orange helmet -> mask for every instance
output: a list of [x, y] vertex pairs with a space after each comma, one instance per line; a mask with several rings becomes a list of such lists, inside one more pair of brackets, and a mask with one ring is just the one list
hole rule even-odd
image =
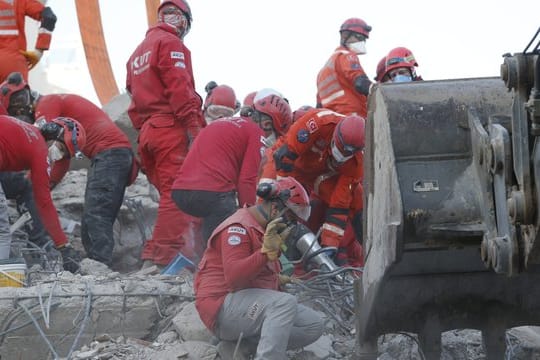
[[310, 215], [311, 208], [308, 194], [302, 185], [297, 180], [292, 177], [284, 177], [277, 180], [268, 180], [268, 182], [261, 182], [257, 188], [257, 195], [267, 201], [278, 201], [293, 212], [297, 217], [307, 221]]
[[404, 67], [410, 69], [412, 75], [414, 75], [414, 67], [418, 67], [418, 64], [412, 52], [408, 49], [404, 47], [398, 47], [391, 50], [386, 57], [386, 69], [385, 74], [389, 72], [394, 69]]
[[[191, 27], [192, 19], [192, 14], [188, 3], [184, 0], [163, 0], [158, 9], [158, 17], [159, 21], [167, 23], [176, 27], [179, 35], [182, 39], [188, 33]], [[167, 5], [172, 5], [179, 9], [183, 15], [183, 17], [168, 9]]]
[[[283, 98], [275, 94], [271, 94], [256, 100], [253, 105], [253, 109], [258, 112], [271, 116], [273, 129], [276, 133], [277, 136], [285, 134], [292, 122], [292, 114], [291, 109], [287, 101]], [[262, 129], [266, 131], [270, 129]]]
[[349, 159], [357, 152], [363, 150], [365, 142], [365, 118], [355, 115], [350, 115], [342, 119], [337, 125], [334, 130], [331, 145], [331, 153], [333, 157], [338, 163], [342, 163]]
[[343, 31], [348, 31], [364, 35], [367, 38], [369, 38], [369, 33], [372, 29], [372, 27], [368, 25], [365, 21], [359, 18], [349, 18], [351, 19], [347, 19], [341, 26], [340, 29], [340, 33], [345, 32]]
[[44, 122], [39, 126], [41, 132], [47, 141], [52, 140], [60, 141], [65, 144], [70, 157], [82, 158], [82, 153], [80, 149], [86, 145], [86, 133], [82, 125], [77, 121], [71, 118], [65, 117], [58, 117], [49, 122]]

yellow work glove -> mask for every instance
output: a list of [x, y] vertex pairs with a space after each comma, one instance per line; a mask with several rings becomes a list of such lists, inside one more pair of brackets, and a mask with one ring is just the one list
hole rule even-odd
[[35, 66], [40, 60], [43, 55], [43, 50], [35, 49], [37, 50], [30, 50], [26, 51], [20, 50], [20, 52], [26, 59], [28, 66], [29, 70], [30, 70], [35, 67]]
[[284, 223], [282, 217], [275, 219], [268, 223], [263, 239], [263, 244], [261, 250], [261, 252], [267, 255], [268, 259], [273, 261], [277, 259], [279, 256], [280, 247], [289, 234], [292, 229]]

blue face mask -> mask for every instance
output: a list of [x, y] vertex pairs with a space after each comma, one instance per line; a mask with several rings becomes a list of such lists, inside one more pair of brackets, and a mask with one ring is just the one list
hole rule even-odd
[[398, 74], [400, 75], [396, 75], [392, 80], [392, 82], [397, 83], [410, 82], [412, 81], [412, 77], [408, 75], [404, 75]]

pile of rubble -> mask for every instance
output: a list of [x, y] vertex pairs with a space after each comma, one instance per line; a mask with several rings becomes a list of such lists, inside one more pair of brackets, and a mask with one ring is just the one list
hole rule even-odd
[[[0, 288], [0, 355], [2, 359], [53, 359], [58, 358], [83, 359], [220, 359], [216, 347], [217, 341], [201, 322], [195, 309], [191, 273], [186, 270], [176, 276], [160, 275], [155, 267], [141, 270], [139, 257], [142, 245], [151, 228], [158, 204], [149, 197], [149, 187], [144, 175], [140, 175], [136, 182], [128, 188], [126, 199], [130, 199], [122, 207], [116, 227], [116, 244], [113, 269], [89, 259], [82, 260], [81, 274], [62, 273], [60, 268], [47, 271], [39, 264], [29, 269], [27, 278], [28, 286], [23, 288]], [[304, 293], [295, 291], [300, 300], [316, 308], [326, 320], [326, 333], [315, 343], [297, 352], [290, 352], [290, 359], [354, 359], [354, 319], [340, 317], [332, 313], [331, 304], [315, 301], [309, 292]], [[76, 247], [82, 249], [78, 225], [82, 208], [86, 169], [71, 171], [53, 193], [54, 200], [65, 223], [71, 227], [70, 239]], [[485, 359], [480, 332], [473, 330], [457, 330], [443, 333], [443, 359]], [[509, 359], [528, 359], [540, 357], [540, 331], [536, 328], [524, 327], [510, 330], [507, 335], [509, 346]], [[379, 337], [380, 359], [422, 359], [415, 334], [396, 334]]]
[[[194, 306], [193, 274], [186, 270], [175, 276], [160, 275], [156, 267], [141, 270], [140, 255], [144, 241], [150, 237], [158, 206], [156, 196], [152, 196], [146, 177], [142, 173], [128, 189], [115, 228], [115, 245], [112, 268], [86, 258], [81, 265], [81, 273], [76, 275], [61, 271], [57, 253], [50, 247], [31, 258], [34, 265], [28, 270], [25, 288], [0, 288], [0, 359], [139, 359], [143, 360], [194, 359], [221, 359], [216, 349], [217, 341], [202, 323]], [[343, 289], [340, 299], [329, 293], [319, 297], [305, 284], [288, 288], [302, 302], [319, 311], [326, 321], [325, 334], [315, 343], [296, 352], [289, 352], [289, 358], [298, 360], [341, 359], [354, 359], [355, 340], [352, 287]], [[86, 168], [75, 165], [53, 192], [53, 198], [62, 220], [62, 224], [73, 245], [84, 253], [80, 239], [80, 220], [84, 199], [84, 186], [86, 182]], [[444, 333], [442, 337], [442, 359], [485, 359], [480, 332], [475, 330], [457, 330]], [[379, 338], [379, 360], [423, 359], [416, 334], [388, 334]], [[532, 327], [513, 328], [507, 332], [507, 359], [527, 359], [540, 358], [540, 329]], [[125, 114], [129, 100], [124, 94], [113, 100], [105, 109], [134, 143], [136, 136]], [[19, 234], [19, 251], [24, 252], [25, 245], [24, 232]], [[14, 221], [19, 216], [13, 207], [10, 211]]]

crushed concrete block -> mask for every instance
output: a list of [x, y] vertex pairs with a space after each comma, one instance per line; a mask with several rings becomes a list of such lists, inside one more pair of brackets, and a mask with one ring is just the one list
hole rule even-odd
[[106, 265], [98, 261], [92, 259], [86, 258], [81, 261], [80, 266], [80, 273], [83, 275], [91, 275], [96, 276], [103, 275], [107, 275], [111, 273], [111, 269]]
[[168, 331], [161, 334], [156, 338], [156, 342], [164, 344], [167, 344], [175, 342], [177, 339], [178, 341], [178, 336], [177, 332], [173, 331]]
[[191, 340], [209, 342], [213, 335], [206, 327], [200, 318], [195, 306], [195, 302], [191, 302], [184, 307], [173, 319], [172, 322], [174, 327], [182, 339], [185, 341]]
[[330, 351], [332, 348], [333, 338], [327, 335], [323, 335], [316, 341], [308, 346], [304, 347], [303, 352], [309, 354], [307, 358], [315, 360], [323, 359], [327, 359], [331, 355]]
[[204, 342], [198, 341], [187, 341], [182, 343], [178, 343], [168, 347], [158, 352], [154, 352], [149, 359], [152, 360], [177, 360], [181, 359], [184, 360], [214, 360], [217, 356], [217, 352], [214, 346]]

